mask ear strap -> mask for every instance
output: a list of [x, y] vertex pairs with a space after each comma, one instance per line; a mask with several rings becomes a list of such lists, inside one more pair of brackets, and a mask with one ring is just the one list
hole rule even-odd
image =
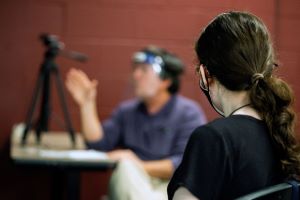
[[213, 103], [210, 96], [209, 92], [209, 88], [208, 86], [208, 90], [205, 90], [200, 87], [200, 88], [203, 92], [207, 98], [210, 104], [217, 113], [223, 117], [225, 117], [225, 114], [217, 108], [216, 107]]
[[[225, 117], [225, 116], [224, 112], [220, 111], [213, 103], [210, 96], [209, 91], [209, 87], [208, 78], [212, 78], [211, 77], [208, 70], [207, 69], [204, 65], [200, 65], [200, 69], [198, 70], [201, 70], [201, 67], [204, 71], [204, 74], [205, 74], [203, 78], [205, 78], [202, 80], [205, 80], [206, 84], [207, 90], [204, 90], [201, 86], [200, 88], [203, 92], [207, 98], [210, 104], [217, 113], [223, 117]], [[203, 71], [200, 71], [201, 77], [203, 72]]]

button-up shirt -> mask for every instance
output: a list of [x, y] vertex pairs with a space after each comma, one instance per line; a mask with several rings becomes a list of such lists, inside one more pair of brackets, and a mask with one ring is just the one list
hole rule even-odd
[[97, 149], [103, 151], [110, 151], [117, 147], [132, 150], [141, 160], [150, 160], [171, 159], [175, 168], [179, 165], [187, 142], [190, 135], [195, 128], [205, 123], [206, 123], [206, 118], [202, 110], [196, 102], [179, 95], [173, 95], [160, 111], [154, 114], [149, 114], [144, 103], [136, 99], [131, 100], [121, 103], [119, 107], [115, 110], [110, 118], [103, 122], [103, 126], [104, 136], [99, 141], [93, 142], [86, 142], [89, 148]]

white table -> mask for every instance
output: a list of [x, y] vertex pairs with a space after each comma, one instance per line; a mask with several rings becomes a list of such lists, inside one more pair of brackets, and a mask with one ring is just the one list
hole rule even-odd
[[92, 150], [87, 150], [83, 139], [80, 134], [76, 133], [76, 143], [75, 148], [73, 147], [68, 133], [64, 132], [49, 132], [41, 134], [41, 140], [40, 144], [36, 144], [34, 132], [32, 130], [28, 133], [26, 145], [21, 145], [21, 140], [24, 128], [24, 124], [17, 124], [12, 129], [10, 153], [11, 158], [16, 165], [20, 166], [34, 168], [32, 167], [44, 168], [53, 172], [54, 186], [52, 195], [55, 200], [63, 198], [62, 184], [65, 177], [67, 178], [67, 198], [69, 199], [76, 200], [80, 198], [80, 171], [94, 170], [101, 171], [115, 168], [116, 162], [108, 159], [105, 153]]

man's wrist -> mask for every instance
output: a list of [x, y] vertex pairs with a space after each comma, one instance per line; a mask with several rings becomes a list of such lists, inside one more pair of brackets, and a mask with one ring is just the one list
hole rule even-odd
[[94, 101], [88, 101], [90, 102], [86, 102], [80, 105], [80, 110], [83, 112], [87, 112], [92, 111], [96, 109], [96, 102]]

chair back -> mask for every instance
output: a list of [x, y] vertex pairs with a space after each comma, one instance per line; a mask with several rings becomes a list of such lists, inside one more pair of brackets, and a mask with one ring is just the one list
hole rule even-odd
[[254, 192], [238, 198], [235, 200], [299, 200], [299, 193], [300, 183], [295, 181], [291, 181], [289, 182], [283, 183], [268, 187]]

